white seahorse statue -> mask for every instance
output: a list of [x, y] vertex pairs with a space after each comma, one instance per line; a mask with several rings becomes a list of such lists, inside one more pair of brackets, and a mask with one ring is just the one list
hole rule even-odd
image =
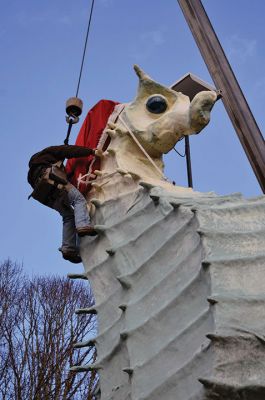
[[90, 280], [95, 298], [96, 306], [83, 312], [98, 314], [98, 336], [77, 346], [97, 346], [97, 361], [95, 365], [74, 366], [72, 370], [77, 372], [99, 370], [100, 388], [95, 397], [104, 400], [260, 400], [265, 398], [265, 339], [264, 334], [265, 322], [265, 203], [264, 196], [246, 201], [241, 195], [219, 196], [212, 193], [205, 194], [171, 184], [164, 178], [162, 155], [172, 149], [181, 136], [199, 132], [209, 122], [210, 112], [217, 98], [214, 91], [204, 91], [196, 95], [192, 102], [185, 96], [155, 82], [136, 66], [135, 70], [139, 78], [139, 87], [136, 99], [131, 103], [117, 106], [109, 120], [101, 141], [101, 146], [107, 135], [111, 137], [110, 145], [104, 154], [99, 148], [97, 155], [101, 157], [101, 169], [88, 196], [93, 221], [98, 232], [98, 236], [82, 238], [81, 252], [85, 274], [70, 274], [70, 278], [81, 278]]
[[[139, 78], [139, 86], [136, 99], [128, 104], [117, 105], [100, 142], [102, 146], [107, 135], [111, 136], [111, 142], [105, 155], [98, 151], [98, 155], [102, 157], [101, 164], [101, 171], [98, 172], [99, 176], [94, 186], [100, 193], [100, 186], [104, 187], [101, 194], [97, 193], [96, 197], [106, 200], [107, 196], [114, 197], [117, 190], [117, 184], [124, 186], [124, 179], [120, 179], [122, 175], [129, 179], [133, 177], [134, 185], [126, 184], [135, 188], [141, 179], [151, 184], [163, 186], [168, 190], [175, 190], [172, 186], [163, 179], [163, 154], [169, 152], [182, 137], [200, 132], [208, 123], [210, 119], [210, 112], [217, 98], [216, 91], [203, 91], [197, 94], [191, 103], [189, 97], [159, 84], [146, 75], [139, 67], [135, 66], [135, 70]], [[89, 197], [94, 198], [94, 191], [91, 191]], [[109, 193], [111, 185], [114, 189], [114, 193]], [[180, 191], [186, 190], [179, 187]]]

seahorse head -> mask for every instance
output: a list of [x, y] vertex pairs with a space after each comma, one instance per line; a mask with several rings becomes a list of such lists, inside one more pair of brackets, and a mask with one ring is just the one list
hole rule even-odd
[[150, 78], [139, 66], [135, 65], [134, 69], [139, 79], [138, 91], [135, 100], [130, 103], [125, 107], [124, 116], [128, 125], [142, 145], [151, 156], [157, 156], [163, 153], [170, 151], [181, 137], [200, 131], [209, 121], [210, 115], [210, 111], [217, 97], [215, 92], [208, 91], [197, 94], [191, 103], [188, 96], [164, 86]]

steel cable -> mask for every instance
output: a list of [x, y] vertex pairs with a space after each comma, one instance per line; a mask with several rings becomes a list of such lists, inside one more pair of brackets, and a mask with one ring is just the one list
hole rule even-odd
[[92, 17], [94, 5], [94, 0], [92, 0], [92, 1], [89, 18], [88, 24], [85, 41], [83, 53], [82, 59], [79, 76], [76, 93], [76, 97], [78, 97], [78, 95], [82, 74], [84, 62], [87, 46], [88, 38], [90, 30], [90, 28]]

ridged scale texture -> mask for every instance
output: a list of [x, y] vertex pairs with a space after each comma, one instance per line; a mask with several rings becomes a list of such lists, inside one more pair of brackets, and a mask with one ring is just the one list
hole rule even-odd
[[95, 238], [82, 238], [81, 253], [87, 276], [94, 292], [98, 314], [98, 335], [95, 340], [98, 356], [97, 363], [99, 367], [101, 400], [215, 400], [257, 400], [265, 398], [265, 354], [264, 350], [265, 292], [265, 197], [245, 201], [240, 195], [218, 196], [210, 193], [189, 198], [180, 197], [159, 188], [148, 189], [140, 187], [136, 191], [98, 205], [94, 223], [99, 226], [100, 234]]

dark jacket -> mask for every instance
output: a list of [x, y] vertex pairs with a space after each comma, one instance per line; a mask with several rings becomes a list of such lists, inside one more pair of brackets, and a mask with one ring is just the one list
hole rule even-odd
[[59, 161], [66, 159], [86, 157], [94, 154], [94, 150], [85, 147], [73, 145], [61, 145], [57, 146], [52, 146], [48, 147], [37, 153], [32, 156], [29, 162], [28, 183], [34, 188], [36, 181], [44, 167], [47, 168], [53, 164]]

